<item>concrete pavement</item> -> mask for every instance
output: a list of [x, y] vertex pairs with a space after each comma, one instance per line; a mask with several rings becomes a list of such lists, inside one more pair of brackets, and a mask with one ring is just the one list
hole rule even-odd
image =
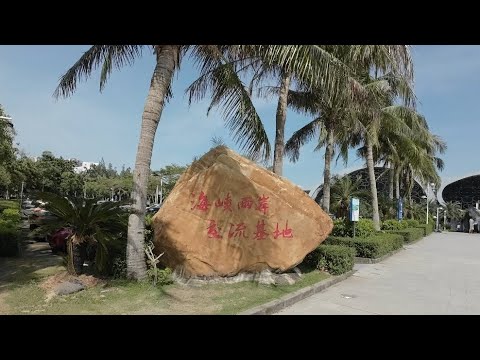
[[279, 312], [280, 315], [297, 314], [480, 314], [480, 234], [450, 233], [434, 233], [412, 245], [406, 245], [404, 250], [377, 264], [359, 264], [354, 267], [358, 270], [354, 275], [322, 292], [301, 301]]

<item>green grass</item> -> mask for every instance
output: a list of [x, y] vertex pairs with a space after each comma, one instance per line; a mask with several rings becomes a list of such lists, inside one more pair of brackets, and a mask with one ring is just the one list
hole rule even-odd
[[[30, 273], [18, 272], [18, 278], [14, 282], [0, 290], [0, 301], [5, 304], [0, 306], [0, 313], [11, 314], [234, 314], [281, 297], [286, 294], [328, 278], [328, 274], [316, 270], [305, 272], [302, 279], [293, 285], [276, 286], [268, 285], [261, 285], [251, 282], [244, 282], [233, 284], [212, 284], [195, 287], [174, 284], [161, 287], [154, 287], [148, 283], [139, 283], [120, 280], [109, 281], [105, 286], [96, 286], [77, 293], [65, 296], [56, 296], [49, 299], [46, 292], [39, 286], [42, 279], [46, 276], [59, 271], [59, 267], [52, 267]], [[19, 284], [14, 286], [18, 279]]]

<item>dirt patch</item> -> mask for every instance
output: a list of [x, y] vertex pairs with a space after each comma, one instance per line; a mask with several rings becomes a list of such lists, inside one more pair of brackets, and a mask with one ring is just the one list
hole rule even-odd
[[77, 276], [71, 275], [66, 271], [62, 271], [58, 273], [50, 276], [43, 280], [39, 285], [46, 293], [46, 302], [50, 301], [54, 296], [56, 296], [53, 290], [56, 286], [63, 282], [70, 281], [79, 281], [87, 288], [91, 288], [96, 286], [100, 286], [106, 284], [106, 282], [93, 276], [84, 274]]

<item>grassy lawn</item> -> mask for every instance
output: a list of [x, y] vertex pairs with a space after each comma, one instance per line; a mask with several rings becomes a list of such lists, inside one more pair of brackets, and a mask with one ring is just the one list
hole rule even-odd
[[[302, 280], [293, 285], [277, 286], [268, 286], [250, 282], [243, 282], [235, 284], [212, 284], [195, 287], [175, 284], [159, 287], [155, 287], [146, 283], [137, 283], [120, 280], [113, 280], [96, 283], [81, 292], [65, 296], [51, 296], [51, 291], [48, 287], [49, 281], [55, 277], [65, 278], [67, 276], [63, 266], [59, 264], [38, 269], [30, 262], [35, 260], [20, 258], [14, 272], [10, 271], [10, 276], [6, 279], [0, 279], [0, 314], [234, 314], [275, 299], [301, 288], [315, 283], [328, 277], [328, 274], [315, 270], [305, 270]], [[0, 271], [2, 265], [0, 261]]]

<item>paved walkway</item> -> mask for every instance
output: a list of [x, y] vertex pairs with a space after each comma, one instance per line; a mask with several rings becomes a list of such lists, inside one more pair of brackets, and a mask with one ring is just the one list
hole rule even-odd
[[480, 234], [448, 233], [434, 233], [414, 244], [405, 246], [404, 250], [377, 264], [356, 265], [357, 272], [349, 278], [280, 312], [281, 315], [294, 314], [480, 314]]

